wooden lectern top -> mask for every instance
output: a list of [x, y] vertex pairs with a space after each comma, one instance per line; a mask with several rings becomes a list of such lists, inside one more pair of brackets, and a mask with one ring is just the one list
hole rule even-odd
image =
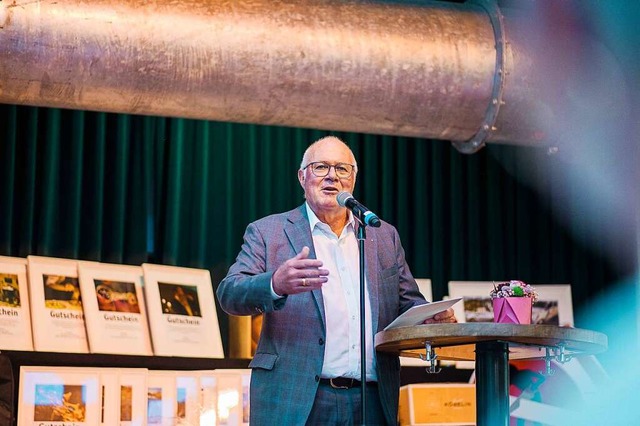
[[549, 325], [525, 325], [494, 323], [459, 323], [455, 324], [423, 324], [410, 327], [402, 327], [376, 333], [375, 346], [378, 351], [391, 352], [403, 356], [418, 358], [420, 354], [425, 354], [425, 347], [428, 342], [437, 352], [438, 358], [442, 360], [475, 360], [475, 344], [480, 342], [495, 341], [507, 342], [509, 346], [509, 359], [529, 359], [545, 357], [546, 349], [561, 350], [566, 356], [583, 355], [591, 355], [605, 351], [609, 342], [605, 334], [589, 330]]

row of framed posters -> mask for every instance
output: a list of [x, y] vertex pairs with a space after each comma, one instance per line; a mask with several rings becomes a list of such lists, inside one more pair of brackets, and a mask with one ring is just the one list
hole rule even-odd
[[117, 425], [126, 426], [156, 425], [161, 426], [193, 426], [202, 425], [239, 426], [248, 425], [250, 405], [249, 400], [250, 369], [228, 369], [199, 371], [169, 371], [123, 368], [43, 367], [35, 366], [22, 366], [20, 372], [18, 426], [66, 425], [107, 426]]
[[0, 349], [56, 352], [224, 358], [221, 337], [209, 270], [150, 264], [134, 266], [36, 256], [29, 256], [25, 259], [0, 256], [0, 279], [2, 283], [0, 304]]

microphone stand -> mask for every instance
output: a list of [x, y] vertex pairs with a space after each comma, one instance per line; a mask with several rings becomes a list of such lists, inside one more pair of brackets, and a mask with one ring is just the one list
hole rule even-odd
[[360, 225], [358, 228], [357, 237], [359, 250], [360, 292], [360, 334], [361, 356], [361, 413], [362, 425], [366, 425], [366, 360], [367, 362], [366, 351], [365, 298], [365, 248], [364, 244], [366, 239], [366, 233], [365, 229], [366, 225], [363, 221], [359, 221]]

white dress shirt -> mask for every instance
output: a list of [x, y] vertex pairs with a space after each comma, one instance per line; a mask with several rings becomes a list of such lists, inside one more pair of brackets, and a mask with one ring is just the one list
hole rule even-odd
[[[323, 262], [323, 267], [329, 271], [328, 280], [322, 287], [326, 321], [326, 333], [323, 369], [321, 374], [322, 378], [345, 377], [360, 379], [361, 375], [360, 352], [360, 309], [359, 252], [353, 215], [349, 211], [349, 221], [338, 238], [328, 225], [320, 221], [310, 207], [306, 204], [316, 256]], [[370, 302], [365, 280], [365, 312], [366, 354], [367, 360], [366, 381], [377, 381], [375, 352], [373, 345], [373, 337]]]

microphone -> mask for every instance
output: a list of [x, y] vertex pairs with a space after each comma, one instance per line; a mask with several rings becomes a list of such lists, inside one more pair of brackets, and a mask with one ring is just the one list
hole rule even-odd
[[337, 201], [340, 206], [346, 207], [353, 212], [361, 223], [374, 227], [380, 227], [381, 223], [380, 219], [366, 207], [356, 200], [349, 192], [344, 191], [337, 194]]

